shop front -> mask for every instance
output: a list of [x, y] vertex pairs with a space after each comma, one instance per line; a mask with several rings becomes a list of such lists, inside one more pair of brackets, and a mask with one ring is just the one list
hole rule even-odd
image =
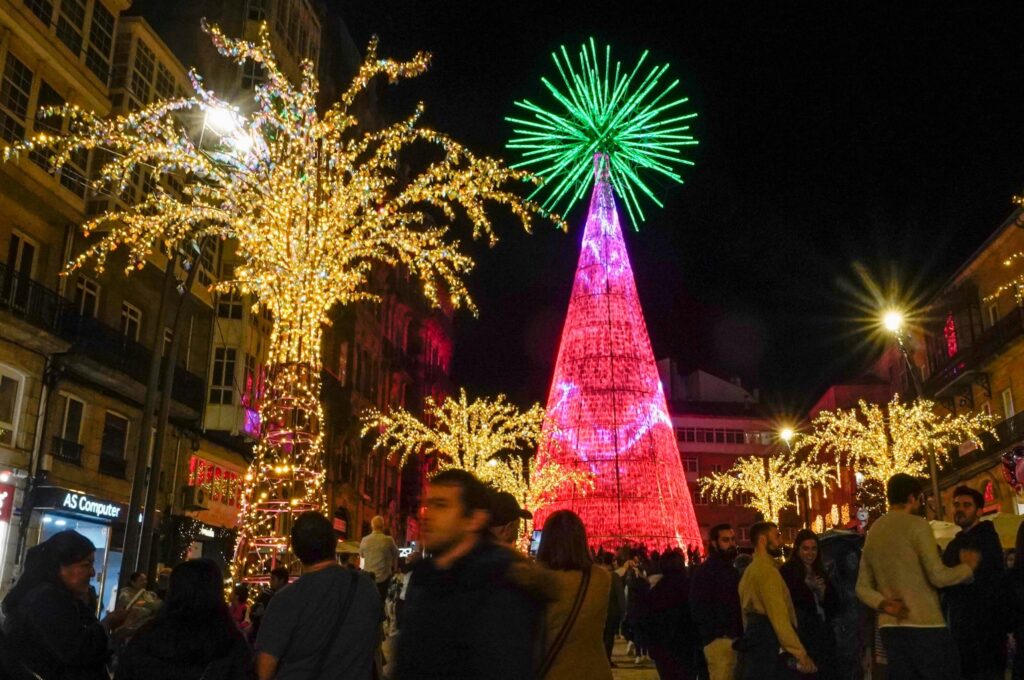
[[33, 525], [38, 528], [37, 543], [41, 543], [60, 531], [75, 530], [91, 541], [96, 548], [95, 566], [96, 576], [93, 583], [102, 611], [112, 610], [116, 601], [116, 591], [121, 569], [125, 527], [128, 509], [126, 504], [75, 490], [53, 486], [40, 486], [33, 489], [32, 498]]

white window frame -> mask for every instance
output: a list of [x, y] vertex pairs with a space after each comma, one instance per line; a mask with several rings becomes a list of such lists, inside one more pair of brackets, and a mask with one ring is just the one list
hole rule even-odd
[[[62, 415], [61, 430], [61, 439], [81, 444], [81, 434], [86, 417], [86, 402], [82, 399], [71, 393], [60, 391], [59, 395], [65, 398], [64, 411]], [[78, 431], [72, 439], [67, 436], [67, 424], [70, 401], [76, 401], [81, 405], [82, 411], [82, 415], [79, 424]]]
[[989, 323], [990, 328], [995, 326], [998, 321], [998, 303], [993, 303], [987, 307], [987, 315]]
[[[123, 335], [138, 343], [142, 325], [142, 321], [143, 315], [142, 310], [126, 301], [123, 301], [121, 311], [121, 330]], [[135, 322], [135, 329], [134, 334], [129, 332], [131, 320]]]
[[1016, 414], [1013, 397], [1012, 388], [1007, 388], [1001, 391], [1001, 399], [1003, 410], [1004, 419], [1010, 419]]
[[101, 287], [99, 283], [95, 280], [83, 275], [79, 275], [76, 284], [76, 297], [78, 291], [83, 291], [91, 289], [93, 296], [93, 307], [90, 313], [86, 314], [85, 307], [86, 296], [84, 291], [78, 305], [78, 312], [83, 316], [87, 316], [91, 318], [98, 318], [99, 302]]
[[[40, 250], [38, 242], [21, 231], [17, 229], [12, 229], [10, 236], [18, 238], [17, 251], [12, 259], [8, 252], [8, 261], [13, 260], [15, 269], [12, 274], [16, 273], [29, 278], [35, 280], [39, 257]], [[31, 245], [34, 250], [31, 264], [28, 272], [21, 271], [20, 266], [24, 251], [26, 245]], [[12, 246], [11, 240], [13, 239], [8, 239], [8, 249]]]
[[685, 472], [688, 473], [699, 474], [699, 462], [697, 457], [688, 456], [682, 458], [682, 464]]
[[[6, 377], [15, 380], [17, 384], [12, 417], [12, 422], [6, 422], [0, 421], [0, 430], [11, 431], [10, 443], [10, 447], [15, 447], [19, 429], [24, 396], [25, 382], [27, 377], [25, 373], [7, 364], [0, 364], [0, 376]], [[0, 442], [0, 446], [9, 446], [1, 442]]]

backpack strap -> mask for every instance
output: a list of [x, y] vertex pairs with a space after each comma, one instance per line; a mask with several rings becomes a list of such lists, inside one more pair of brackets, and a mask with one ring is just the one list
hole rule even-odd
[[592, 566], [583, 570], [579, 587], [578, 587], [570, 613], [546, 654], [537, 674], [537, 678], [541, 680], [546, 676], [564, 645], [580, 613], [590, 583]]

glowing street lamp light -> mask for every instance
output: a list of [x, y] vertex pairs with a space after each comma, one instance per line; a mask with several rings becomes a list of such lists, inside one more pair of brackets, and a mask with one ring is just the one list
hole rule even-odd
[[218, 106], [207, 109], [205, 115], [204, 124], [216, 133], [223, 136], [235, 131], [239, 126], [235, 113], [226, 107], [222, 107]]
[[885, 312], [882, 319], [883, 326], [889, 331], [893, 333], [898, 334], [902, 331], [904, 322], [904, 316], [899, 310], [890, 310]]
[[790, 427], [783, 427], [779, 432], [779, 438], [787, 444], [788, 447], [795, 435], [795, 431]]

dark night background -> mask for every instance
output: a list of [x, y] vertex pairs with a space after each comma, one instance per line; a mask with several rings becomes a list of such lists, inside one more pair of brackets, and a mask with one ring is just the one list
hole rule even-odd
[[[538, 79], [555, 74], [549, 53], [563, 43], [573, 52], [589, 35], [612, 45], [614, 55], [630, 66], [646, 47], [656, 63], [669, 62], [698, 113], [696, 163], [685, 185], [660, 188], [666, 209], [650, 208], [647, 222], [626, 237], [656, 357], [673, 356], [683, 368], [702, 367], [761, 388], [774, 409], [795, 414], [810, 405], [826, 385], [859, 372], [879, 345], [869, 343], [870, 280], [906, 299], [920, 299], [942, 283], [1011, 212], [1013, 195], [1024, 191], [1024, 119], [1023, 3], [643, 2], [494, 2], [490, 0], [368, 0], [337, 4], [358, 44], [379, 33], [384, 56], [406, 57], [423, 48], [435, 54], [430, 73], [387, 91], [384, 106], [398, 115], [422, 99], [427, 105], [426, 122], [478, 150], [512, 159], [504, 149], [515, 98], [550, 103]], [[586, 206], [576, 206], [566, 235], [541, 222], [529, 237], [503, 217], [501, 241], [493, 251], [475, 244], [478, 267], [469, 284], [481, 310], [479, 319], [459, 313], [453, 378], [476, 394], [508, 393], [519, 402], [545, 401], [574, 272]]]

